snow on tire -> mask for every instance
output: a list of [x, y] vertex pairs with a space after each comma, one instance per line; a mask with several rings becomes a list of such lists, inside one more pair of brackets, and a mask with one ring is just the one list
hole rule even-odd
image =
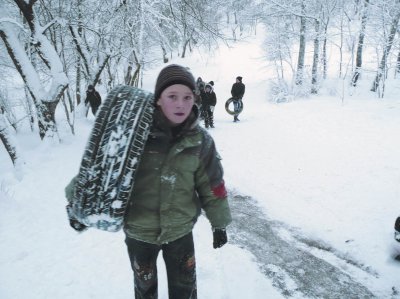
[[72, 204], [72, 212], [78, 221], [88, 226], [108, 231], [118, 231], [122, 226], [125, 212], [133, 186], [135, 173], [146, 141], [149, 133], [153, 115], [153, 95], [140, 89], [128, 86], [118, 86], [109, 93], [99, 110], [83, 156], [77, 182], [75, 188], [74, 198]]

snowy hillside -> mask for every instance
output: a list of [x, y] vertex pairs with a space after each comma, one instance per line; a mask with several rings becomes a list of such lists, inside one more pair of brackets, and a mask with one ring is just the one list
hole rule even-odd
[[[210, 130], [222, 157], [227, 187], [236, 193], [254, 198], [269, 219], [283, 223], [280, 233], [287, 241], [297, 236], [315, 240], [349, 262], [348, 267], [323, 251], [312, 252], [348, 274], [366, 287], [379, 298], [400, 298], [400, 263], [390, 259], [390, 247], [393, 243], [393, 222], [400, 213], [400, 110], [399, 87], [392, 87], [384, 99], [378, 99], [368, 88], [373, 76], [363, 78], [363, 85], [350, 97], [345, 89], [343, 98], [331, 95], [333, 90], [341, 95], [344, 84], [339, 80], [330, 82], [318, 96], [287, 103], [275, 104], [268, 101], [268, 77], [270, 72], [261, 58], [262, 54], [259, 39], [237, 44], [231, 49], [223, 47], [210, 58], [203, 54], [172, 61], [190, 67], [196, 77], [200, 76], [207, 81], [214, 80], [218, 102], [215, 113], [215, 129]], [[125, 299], [133, 297], [132, 275], [122, 232], [114, 233], [90, 230], [79, 235], [69, 227], [65, 210], [64, 187], [78, 170], [81, 157], [94, 117], [77, 119], [75, 136], [71, 135], [60, 110], [58, 123], [62, 140], [61, 144], [42, 143], [36, 133], [32, 135], [28, 130], [16, 137], [27, 162], [20, 178], [15, 172], [4, 148], [0, 148], [0, 299], [26, 298], [33, 299], [53, 298], [96, 299], [104, 298]], [[285, 298], [282, 294], [260, 270], [251, 252], [230, 243], [218, 250], [212, 249], [212, 235], [210, 226], [202, 216], [195, 229], [199, 298], [228, 299], [251, 298]], [[238, 123], [232, 123], [233, 118], [225, 112], [224, 103], [230, 96], [230, 87], [239, 74], [246, 85], [245, 107]], [[146, 73], [144, 89], [153, 90], [159, 67]], [[165, 271], [160, 258], [160, 298], [167, 298]], [[356, 264], [360, 271], [355, 271], [351, 264]]]

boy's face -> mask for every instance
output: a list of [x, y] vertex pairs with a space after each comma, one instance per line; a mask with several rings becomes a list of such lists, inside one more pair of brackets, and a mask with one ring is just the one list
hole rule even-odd
[[173, 125], [178, 125], [182, 123], [186, 120], [190, 113], [194, 104], [194, 96], [193, 92], [190, 88], [185, 85], [179, 84], [174, 84], [164, 89], [159, 98], [157, 104], [161, 109], [163, 113], [167, 118]]

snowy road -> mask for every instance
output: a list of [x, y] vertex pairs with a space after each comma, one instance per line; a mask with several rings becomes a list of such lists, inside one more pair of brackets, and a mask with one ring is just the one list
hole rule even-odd
[[364, 272], [366, 282], [375, 275], [371, 270], [346, 259], [339, 254], [315, 240], [295, 239], [281, 224], [268, 219], [252, 198], [239, 195], [231, 194], [230, 199], [232, 214], [234, 220], [229, 229], [230, 242], [248, 250], [254, 255], [263, 273], [272, 280], [274, 285], [284, 296], [300, 298], [377, 298], [365, 285], [356, 281], [351, 275], [352, 271]]

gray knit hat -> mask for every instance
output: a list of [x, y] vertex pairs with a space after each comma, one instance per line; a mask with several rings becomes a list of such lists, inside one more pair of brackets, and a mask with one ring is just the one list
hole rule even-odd
[[186, 68], [182, 66], [176, 64], [172, 64], [167, 66], [161, 70], [159, 74], [156, 82], [154, 96], [154, 100], [157, 101], [164, 89], [172, 85], [177, 84], [182, 84], [188, 87], [194, 94], [196, 87], [196, 85], [194, 77], [190, 71]]

